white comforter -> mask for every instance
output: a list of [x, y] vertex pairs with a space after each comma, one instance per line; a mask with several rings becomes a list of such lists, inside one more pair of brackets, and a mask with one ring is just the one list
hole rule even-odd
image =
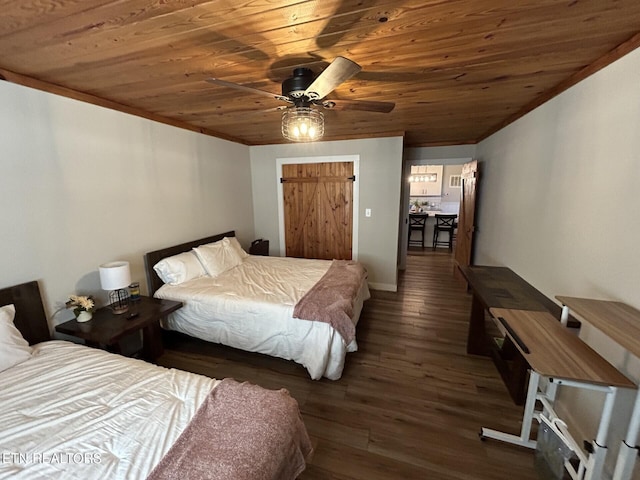
[[209, 393], [220, 381], [177, 370], [160, 367], [67, 342], [52, 341], [36, 345], [31, 359], [0, 373], [0, 478], [33, 480], [38, 479], [144, 479], [176, 440]]
[[[355, 340], [347, 346], [339, 333], [326, 323], [292, 318], [295, 305], [304, 295], [328, 270], [332, 261], [277, 257], [249, 256], [241, 265], [227, 271], [215, 278], [203, 277], [174, 286], [164, 285], [155, 293], [155, 297], [182, 301], [186, 305], [169, 316], [163, 327], [182, 332], [195, 337], [249, 351], [258, 352], [295, 361], [305, 366], [314, 380], [323, 377], [335, 380], [342, 375], [346, 353], [356, 351], [358, 346]], [[353, 323], [357, 323], [364, 301], [371, 296], [365, 280], [355, 302]]]

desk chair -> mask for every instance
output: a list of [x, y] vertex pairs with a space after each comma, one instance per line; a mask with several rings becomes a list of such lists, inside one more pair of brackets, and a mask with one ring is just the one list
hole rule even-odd
[[[438, 246], [448, 246], [450, 252], [453, 250], [454, 231], [457, 226], [456, 220], [458, 215], [452, 214], [436, 214], [435, 216], [436, 222], [434, 226], [433, 242], [432, 247], [434, 252]], [[439, 239], [440, 232], [448, 232], [448, 239], [445, 241]]]
[[[427, 214], [409, 214], [409, 225], [408, 242], [408, 246], [412, 246], [412, 245], [424, 247], [424, 241], [425, 233], [426, 221], [429, 215]], [[412, 233], [416, 231], [420, 232], [421, 240], [412, 240]]]

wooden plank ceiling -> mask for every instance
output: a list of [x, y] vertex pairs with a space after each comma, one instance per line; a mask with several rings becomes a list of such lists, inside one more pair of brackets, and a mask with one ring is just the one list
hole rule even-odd
[[326, 98], [389, 101], [397, 103], [392, 113], [326, 110], [326, 140], [405, 134], [405, 146], [447, 145], [477, 142], [617, 55], [640, 45], [640, 0], [325, 0], [311, 1], [285, 0], [0, 0], [0, 75], [9, 80], [251, 145], [285, 143], [280, 132], [280, 112], [272, 109], [283, 103], [263, 96], [245, 93], [204, 82], [210, 76], [277, 93], [294, 67], [305, 66], [319, 72], [338, 55], [346, 56], [364, 67], [360, 73], [337, 88]]

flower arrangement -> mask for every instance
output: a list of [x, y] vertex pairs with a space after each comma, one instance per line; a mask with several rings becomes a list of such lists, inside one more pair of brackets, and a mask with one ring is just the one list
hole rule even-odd
[[95, 302], [91, 296], [86, 296], [70, 295], [69, 299], [65, 304], [68, 309], [72, 309], [77, 318], [82, 312], [87, 312], [92, 313], [95, 306]]
[[412, 213], [415, 212], [419, 212], [421, 211], [421, 207], [425, 204], [424, 203], [417, 199], [412, 202], [410, 210]]

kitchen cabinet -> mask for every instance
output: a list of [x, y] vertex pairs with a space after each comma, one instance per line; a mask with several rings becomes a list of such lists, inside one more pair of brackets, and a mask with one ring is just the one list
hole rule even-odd
[[443, 165], [419, 165], [411, 167], [410, 188], [410, 196], [442, 196], [442, 189]]

